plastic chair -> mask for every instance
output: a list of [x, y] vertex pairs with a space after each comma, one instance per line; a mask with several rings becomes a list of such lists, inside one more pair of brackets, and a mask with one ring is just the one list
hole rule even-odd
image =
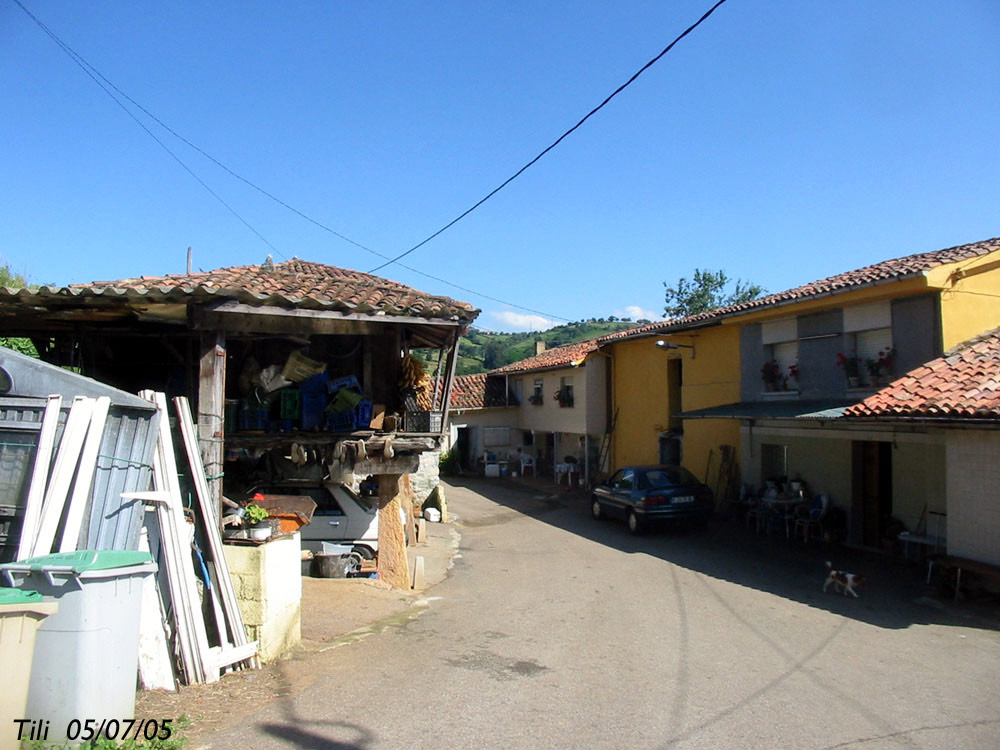
[[797, 538], [800, 529], [802, 530], [804, 543], [808, 541], [812, 529], [817, 529], [821, 540], [824, 534], [823, 521], [829, 508], [829, 499], [827, 495], [821, 494], [813, 497], [807, 509], [801, 509], [795, 521], [794, 534]]
[[522, 453], [520, 457], [521, 473], [522, 476], [526, 476], [526, 471], [530, 469], [533, 476], [535, 475], [534, 464], [534, 458], [530, 455], [526, 453]]

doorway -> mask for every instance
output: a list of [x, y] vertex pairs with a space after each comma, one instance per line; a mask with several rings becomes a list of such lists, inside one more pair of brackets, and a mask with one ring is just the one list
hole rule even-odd
[[851, 541], [873, 548], [880, 548], [892, 516], [892, 443], [879, 441], [852, 441], [852, 490]]

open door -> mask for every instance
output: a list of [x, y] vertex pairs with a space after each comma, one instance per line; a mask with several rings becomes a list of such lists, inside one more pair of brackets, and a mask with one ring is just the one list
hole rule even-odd
[[850, 541], [874, 548], [881, 547], [884, 533], [892, 515], [892, 443], [876, 441], [853, 441], [852, 472], [853, 473], [851, 527]]

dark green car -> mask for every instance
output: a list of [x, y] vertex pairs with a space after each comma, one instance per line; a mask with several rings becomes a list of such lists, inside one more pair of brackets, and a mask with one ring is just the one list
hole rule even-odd
[[593, 518], [617, 517], [626, 520], [629, 530], [635, 534], [640, 533], [644, 527], [658, 521], [684, 521], [700, 526], [707, 525], [714, 511], [714, 499], [712, 491], [685, 468], [671, 465], [622, 466], [610, 479], [594, 488], [590, 499]]

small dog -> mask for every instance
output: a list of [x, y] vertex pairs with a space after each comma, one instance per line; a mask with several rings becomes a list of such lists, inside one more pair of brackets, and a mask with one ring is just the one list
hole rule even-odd
[[822, 590], [826, 592], [831, 583], [833, 584], [837, 591], [841, 591], [846, 596], [849, 594], [859, 599], [855, 587], [864, 584], [865, 580], [863, 576], [833, 569], [831, 561], [827, 561], [826, 564], [828, 571], [827, 577]]

